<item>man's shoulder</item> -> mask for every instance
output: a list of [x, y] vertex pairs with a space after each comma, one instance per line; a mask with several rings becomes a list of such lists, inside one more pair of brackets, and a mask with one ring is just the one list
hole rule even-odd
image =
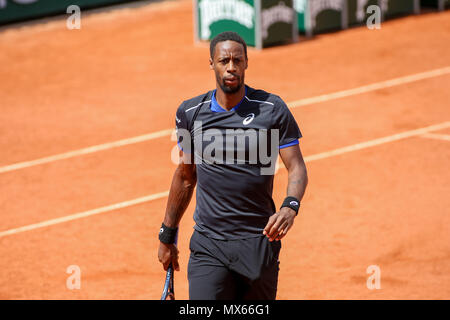
[[199, 107], [204, 103], [210, 102], [212, 100], [210, 99], [212, 92], [212, 90], [209, 91], [204, 93], [183, 101], [178, 108], [178, 112], [183, 111], [187, 113], [194, 110]]
[[273, 93], [271, 93], [261, 89], [257, 89], [249, 87], [248, 86], [247, 94], [247, 98], [252, 102], [256, 102], [263, 103], [263, 104], [277, 108], [281, 107], [286, 105], [286, 104], [281, 97]]

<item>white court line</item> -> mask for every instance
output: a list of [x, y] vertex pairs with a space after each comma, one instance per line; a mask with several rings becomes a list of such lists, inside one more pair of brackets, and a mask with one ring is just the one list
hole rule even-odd
[[22, 232], [36, 229], [66, 222], [86, 217], [103, 213], [139, 204], [163, 198], [168, 196], [168, 191], [162, 192], [127, 201], [118, 203], [103, 207], [87, 211], [66, 216], [59, 218], [48, 220], [38, 223], [29, 225], [0, 232], [0, 238], [6, 236]]
[[450, 141], [450, 135], [442, 134], [431, 133], [427, 133], [420, 136], [420, 137], [432, 139], [444, 140], [445, 141]]
[[[395, 141], [415, 136], [422, 136], [428, 134], [432, 131], [442, 130], [450, 127], [450, 121], [430, 126], [393, 135], [364, 142], [344, 147], [321, 153], [309, 156], [304, 157], [305, 162], [309, 162], [343, 154], [350, 152], [359, 150]], [[279, 168], [285, 168], [283, 163], [279, 163]]]
[[123, 146], [167, 136], [172, 133], [173, 129], [167, 129], [152, 133], [125, 139], [103, 144], [93, 146], [60, 154], [55, 155], [30, 161], [27, 161], [5, 166], [0, 167], [0, 173], [16, 170], [38, 165], [56, 161], [71, 158], [77, 156], [84, 155], [104, 150], [112, 149], [113, 148]]
[[442, 68], [433, 70], [425, 72], [397, 78], [385, 81], [375, 83], [363, 86], [356, 88], [318, 96], [310, 98], [303, 99], [296, 101], [291, 102], [287, 105], [292, 108], [303, 106], [311, 104], [329, 101], [335, 99], [342, 98], [350, 96], [387, 88], [404, 84], [448, 74], [450, 73], [450, 66]]
[[[369, 92], [381, 89], [395, 86], [448, 74], [450, 74], [450, 66], [442, 68], [407, 76], [397, 78], [385, 81], [375, 83], [351, 89], [304, 99], [291, 102], [287, 104], [289, 108], [295, 108], [336, 99]], [[0, 168], [0, 173], [3, 173], [16, 170], [61, 160], [119, 147], [172, 135], [173, 129], [166, 129], [160, 131], [117, 141], [93, 146], [64, 153], [38, 159], [4, 166]]]
[[[6, 236], [49, 226], [86, 217], [119, 209], [146, 202], [167, 197], [170, 191], [166, 191], [164, 192], [158, 193], [135, 199], [91, 210], [41, 222], [0, 232], [0, 238]], [[450, 121], [438, 124], [385, 137], [376, 139], [321, 153], [305, 157], [305, 162], [309, 162], [332, 157], [338, 155], [375, 146], [411, 137], [425, 134], [429, 132], [444, 129], [450, 127]], [[279, 164], [280, 168], [285, 166]]]

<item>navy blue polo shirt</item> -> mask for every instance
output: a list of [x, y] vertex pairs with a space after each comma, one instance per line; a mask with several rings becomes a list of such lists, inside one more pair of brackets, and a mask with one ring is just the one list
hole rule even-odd
[[196, 167], [197, 179], [196, 206], [194, 214], [195, 229], [209, 237], [223, 240], [242, 239], [260, 236], [269, 218], [276, 210], [272, 195], [275, 164], [279, 149], [299, 144], [298, 139], [302, 136], [298, 126], [288, 107], [279, 96], [246, 86], [245, 97], [229, 111], [222, 108], [216, 100], [214, 90], [185, 101], [180, 105], [176, 113], [176, 124], [179, 146], [183, 151], [192, 155], [192, 160]]

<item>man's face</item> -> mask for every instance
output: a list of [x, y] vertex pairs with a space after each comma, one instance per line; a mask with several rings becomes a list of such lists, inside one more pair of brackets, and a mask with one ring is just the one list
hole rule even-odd
[[233, 93], [238, 92], [243, 85], [244, 85], [245, 71], [248, 62], [245, 53], [243, 45], [234, 41], [228, 40], [217, 43], [216, 46], [214, 56], [210, 61], [210, 67], [215, 73], [217, 83], [225, 93]]

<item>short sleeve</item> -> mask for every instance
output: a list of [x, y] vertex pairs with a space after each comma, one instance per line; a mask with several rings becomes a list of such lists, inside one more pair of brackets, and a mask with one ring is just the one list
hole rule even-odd
[[187, 153], [191, 153], [192, 147], [193, 145], [191, 137], [185, 110], [184, 109], [184, 102], [178, 108], [176, 112], [175, 119], [175, 123], [177, 138], [177, 143], [181, 150]]
[[272, 127], [279, 130], [279, 147], [280, 149], [297, 144], [298, 144], [298, 139], [302, 137], [301, 132], [295, 119], [286, 104], [279, 97], [275, 104], [273, 117], [274, 123]]

